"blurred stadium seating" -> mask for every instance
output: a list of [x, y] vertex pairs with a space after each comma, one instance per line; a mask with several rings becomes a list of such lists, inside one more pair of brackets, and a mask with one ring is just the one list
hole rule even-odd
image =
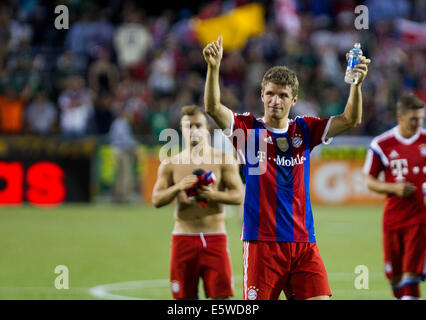
[[[131, 125], [137, 139], [144, 148], [157, 145], [159, 133], [166, 128], [178, 128], [179, 111], [182, 106], [195, 103], [202, 106], [206, 66], [202, 56], [202, 47], [195, 23], [232, 13], [237, 9], [255, 2], [263, 9], [264, 18], [260, 34], [243, 34], [243, 45], [240, 49], [226, 50], [221, 69], [223, 85], [222, 102], [237, 112], [251, 112], [258, 116], [263, 112], [259, 97], [261, 77], [266, 69], [273, 65], [284, 64], [296, 70], [300, 82], [299, 101], [290, 116], [302, 114], [324, 117], [343, 111], [349, 87], [344, 83], [345, 54], [355, 42], [361, 42], [364, 54], [373, 60], [369, 75], [363, 87], [364, 111], [361, 126], [348, 132], [349, 136], [364, 137], [374, 136], [395, 125], [395, 103], [401, 92], [411, 90], [426, 100], [425, 18], [426, 12], [424, 1], [395, 0], [339, 1], [287, 0], [261, 1], [239, 0], [192, 1], [187, 5], [177, 3], [161, 10], [159, 6], [136, 1], [93, 0], [33, 1], [18, 1], [8, 0], [0, 3], [0, 132], [3, 142], [2, 159], [12, 160], [5, 151], [12, 137], [31, 134], [43, 138], [55, 136], [67, 140], [95, 138], [98, 147], [92, 156], [97, 162], [91, 174], [94, 181], [90, 197], [100, 194], [110, 186], [113, 176], [111, 152], [108, 148], [108, 133], [112, 122], [121, 110], [126, 109], [131, 115]], [[356, 30], [354, 26], [354, 8], [363, 3], [369, 10], [369, 30]], [[69, 8], [69, 29], [56, 30], [54, 9], [60, 3]], [[139, 174], [148, 167], [141, 160], [135, 170]], [[243, 25], [233, 25], [229, 28], [243, 28]]]

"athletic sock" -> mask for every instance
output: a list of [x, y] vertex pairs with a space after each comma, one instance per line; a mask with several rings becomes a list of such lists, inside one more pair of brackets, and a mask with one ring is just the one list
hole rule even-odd
[[401, 299], [404, 300], [415, 300], [420, 299], [421, 294], [420, 293], [420, 288], [419, 284], [421, 281], [421, 277], [419, 276], [403, 276], [401, 283], [402, 283], [402, 292], [403, 294]]
[[420, 299], [420, 288], [419, 284], [413, 284], [409, 285], [405, 285], [403, 288], [403, 295], [401, 299], [404, 300], [416, 300]]

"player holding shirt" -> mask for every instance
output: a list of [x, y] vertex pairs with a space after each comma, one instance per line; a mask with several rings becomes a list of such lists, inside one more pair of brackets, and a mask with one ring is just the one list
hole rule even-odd
[[[225, 155], [210, 146], [208, 140], [207, 118], [199, 107], [195, 106], [182, 107], [181, 116], [182, 135], [185, 141], [185, 149], [174, 157], [163, 160], [159, 167], [157, 180], [154, 187], [152, 201], [157, 208], [168, 204], [177, 198], [177, 204], [174, 215], [175, 221], [172, 238], [170, 274], [172, 295], [176, 299], [197, 299], [199, 277], [203, 278], [206, 297], [217, 299], [224, 299], [233, 295], [230, 260], [224, 221], [225, 217], [223, 204], [240, 204], [243, 196], [242, 185], [237, 162], [229, 164], [229, 157], [224, 159]], [[205, 171], [203, 177], [197, 175]], [[188, 198], [194, 198], [193, 202]]]
[[[383, 242], [385, 269], [385, 273], [391, 285], [395, 299], [420, 299], [420, 291], [419, 284], [426, 273], [425, 256], [426, 244], [426, 131], [422, 128], [424, 121], [424, 103], [413, 94], [404, 94], [397, 103], [397, 113], [398, 125], [394, 128], [373, 139], [366, 157], [364, 172], [367, 176], [367, 185], [370, 190], [387, 195], [385, 205], [383, 220]], [[383, 170], [386, 179], [381, 181], [378, 177]]]
[[264, 117], [258, 120], [249, 113], [241, 115], [236, 114], [220, 103], [219, 68], [223, 53], [222, 38], [209, 44], [202, 51], [208, 66], [205, 90], [205, 103], [206, 111], [221, 129], [230, 131], [226, 133], [232, 140], [242, 163], [246, 184], [242, 238], [243, 242], [243, 291], [244, 299], [278, 299], [282, 290], [288, 299], [328, 299], [331, 294], [325, 269], [316, 244], [309, 190], [309, 173], [310, 153], [314, 147], [322, 142], [329, 142], [330, 138], [358, 125], [361, 121], [362, 102], [361, 85], [367, 73], [367, 66], [371, 61], [363, 56], [357, 69], [360, 73], [360, 83], [351, 87], [347, 104], [343, 114], [325, 119], [310, 117], [299, 117], [294, 120], [288, 120], [289, 111], [297, 102], [298, 81], [295, 73], [285, 67], [274, 67], [267, 71], [262, 82], [261, 99], [264, 105]]

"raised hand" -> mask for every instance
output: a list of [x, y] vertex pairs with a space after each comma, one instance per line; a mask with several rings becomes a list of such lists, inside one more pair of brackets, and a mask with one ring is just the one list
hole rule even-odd
[[[368, 66], [371, 62], [372, 61], [364, 56], [361, 56], [356, 59], [361, 61], [361, 63], [355, 66], [353, 69], [354, 70], [358, 72], [360, 74], [359, 77], [357, 85], [361, 84], [366, 77], [368, 72]], [[349, 56], [348, 52], [346, 55], [346, 59], [348, 60]]]
[[217, 40], [208, 44], [203, 50], [203, 55], [209, 67], [216, 68], [218, 68], [222, 59], [223, 55], [222, 36], [219, 36]]

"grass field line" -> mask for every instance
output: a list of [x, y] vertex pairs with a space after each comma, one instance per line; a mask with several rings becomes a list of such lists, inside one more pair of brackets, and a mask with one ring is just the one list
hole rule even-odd
[[74, 287], [67, 289], [56, 289], [54, 286], [50, 287], [40, 287], [18, 286], [14, 287], [8, 286], [0, 286], [0, 292], [9, 291], [9, 292], [13, 291], [22, 292], [37, 292], [52, 291], [65, 292], [71, 290], [75, 292], [76, 291], [83, 292], [87, 292], [88, 288], [80, 287]]
[[[38, 293], [42, 292], [51, 293], [55, 291], [66, 294], [68, 292], [72, 292], [87, 293], [96, 298], [111, 300], [145, 300], [149, 298], [136, 297], [119, 294], [120, 291], [133, 290], [137, 289], [144, 291], [155, 288], [165, 288], [169, 287], [170, 279], [160, 279], [138, 280], [103, 284], [88, 288], [82, 287], [71, 287], [67, 290], [61, 290], [57, 289], [53, 286], [45, 287], [40, 286], [36, 287], [26, 286], [0, 286], [0, 292], [11, 293], [15, 293], [19, 292], [26, 293]], [[352, 281], [356, 278], [356, 273], [332, 272], [327, 274], [330, 281]], [[373, 272], [369, 274], [370, 280], [384, 280], [384, 275], [381, 273]], [[235, 275], [233, 278], [234, 282], [240, 283], [242, 280], [242, 275]], [[351, 290], [339, 290], [341, 289], [332, 291], [343, 294]], [[379, 293], [376, 289], [373, 293]], [[385, 290], [380, 291], [382, 294]]]
[[[89, 294], [97, 298], [112, 300], [150, 300], [146, 298], [139, 298], [111, 293], [111, 291], [122, 291], [132, 289], [141, 289], [164, 288], [169, 287], [170, 283], [170, 279], [153, 279], [151, 280], [142, 280], [122, 282], [113, 283], [95, 286], [89, 289]], [[357, 275], [353, 273], [328, 273], [328, 279], [336, 281], [353, 281]], [[370, 276], [373, 280], [381, 280], [384, 276], [380, 273], [371, 273]], [[242, 275], [237, 275], [233, 277], [234, 282], [242, 282]], [[344, 293], [353, 292], [350, 290], [334, 290], [335, 292]], [[379, 291], [375, 290], [374, 293], [388, 293], [388, 290], [381, 290]]]

